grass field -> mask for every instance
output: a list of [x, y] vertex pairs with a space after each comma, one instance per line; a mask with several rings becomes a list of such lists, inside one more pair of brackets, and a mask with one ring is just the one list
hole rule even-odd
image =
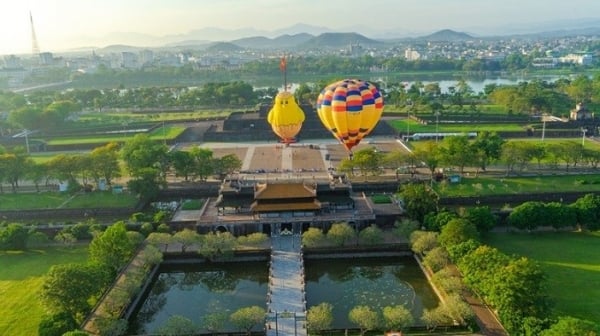
[[555, 305], [555, 315], [569, 315], [593, 321], [600, 322], [600, 288], [598, 284], [600, 277], [600, 232], [590, 233], [566, 233], [538, 233], [530, 234], [498, 233], [490, 234], [485, 243], [495, 247], [507, 254], [515, 254], [527, 257], [539, 261], [548, 277], [549, 293]]
[[56, 208], [68, 199], [70, 195], [62, 193], [46, 192], [48, 193], [21, 193], [16, 194], [10, 193], [0, 194], [0, 210], [9, 210], [32, 209], [37, 209]]
[[[526, 125], [518, 124], [517, 123], [511, 124], [484, 123], [470, 124], [440, 124], [437, 126], [438, 132], [457, 132], [461, 133], [487, 131], [489, 132], [510, 131], [518, 132], [525, 130]], [[407, 128], [407, 122], [410, 133], [422, 133], [427, 132], [429, 133], [436, 132], [436, 123], [422, 124], [414, 120], [399, 119], [399, 120], [388, 121], [390, 125], [399, 132], [406, 132]]]
[[513, 194], [519, 194], [529, 192], [537, 193], [548, 192], [565, 192], [569, 191], [594, 192], [600, 192], [600, 175], [568, 175], [564, 176], [515, 177], [481, 177], [475, 178], [463, 177], [460, 183], [452, 184], [446, 182], [433, 184], [434, 189], [443, 197], [475, 196]]
[[70, 200], [64, 205], [64, 208], [95, 208], [99, 207], [112, 208], [125, 208], [134, 207], [137, 202], [137, 198], [134, 196], [127, 193], [117, 194], [113, 194], [112, 192], [95, 191], [90, 193], [84, 193], [78, 194]]
[[12, 252], [0, 251], [0, 303], [0, 335], [37, 335], [37, 329], [44, 311], [39, 298], [39, 292], [43, 283], [43, 277], [52, 265], [70, 263], [84, 263], [87, 258], [87, 247], [61, 248], [56, 247], [39, 250]]
[[[107, 134], [105, 135], [97, 135], [86, 137], [82, 136], [74, 137], [54, 138], [47, 141], [47, 145], [62, 145], [85, 144], [97, 144], [101, 145], [110, 142], [124, 142], [131, 139], [133, 135], [127, 134]], [[185, 130], [185, 127], [168, 125], [164, 127], [158, 127], [149, 133], [150, 138], [154, 140], [171, 140], [175, 138]]]
[[103, 192], [98, 191], [90, 193], [78, 194], [71, 198], [71, 194], [55, 192], [31, 193], [19, 193], [15, 194], [11, 193], [0, 194], [0, 210], [14, 210], [37, 209], [55, 209], [62, 205], [62, 208], [92, 208], [105, 207], [109, 208], [128, 207], [133, 207], [137, 201], [135, 197], [129, 194], [113, 194], [110, 192]]
[[145, 113], [111, 112], [107, 113], [103, 112], [95, 113], [86, 113], [80, 116], [78, 120], [79, 122], [90, 123], [99, 123], [104, 125], [107, 123], [114, 123], [118, 125], [124, 122], [141, 122], [172, 121], [209, 118], [221, 117], [225, 117], [238, 110], [228, 109], [212, 109], [210, 110], [202, 110], [190, 112], [156, 113]]

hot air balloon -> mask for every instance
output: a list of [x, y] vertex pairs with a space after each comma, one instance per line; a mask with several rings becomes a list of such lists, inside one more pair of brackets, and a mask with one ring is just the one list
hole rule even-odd
[[267, 119], [273, 130], [282, 140], [283, 143], [288, 144], [295, 141], [295, 137], [299, 132], [304, 121], [305, 117], [303, 110], [298, 106], [292, 93], [285, 91], [279, 92], [275, 98], [275, 102], [268, 114]]
[[349, 152], [355, 146], [359, 144], [361, 140], [373, 130], [382, 115], [383, 109], [383, 97], [377, 88], [369, 82], [357, 79], [346, 79], [331, 84], [325, 87], [318, 96], [317, 103], [317, 112], [319, 117], [323, 124], [345, 147]]

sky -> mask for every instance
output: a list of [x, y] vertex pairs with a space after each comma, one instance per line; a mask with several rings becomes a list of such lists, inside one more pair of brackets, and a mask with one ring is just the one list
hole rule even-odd
[[367, 27], [371, 30], [413, 32], [431, 32], [445, 28], [474, 33], [484, 32], [491, 27], [498, 29], [525, 26], [533, 22], [547, 22], [588, 18], [600, 18], [600, 1], [592, 0], [380, 0], [148, 0], [4, 0], [0, 8], [0, 54], [17, 54], [31, 52], [32, 48], [29, 13], [32, 13], [38, 44], [41, 50], [54, 52], [81, 47], [93, 46], [101, 47], [119, 39], [115, 33], [128, 32], [160, 36], [185, 33], [206, 27], [216, 27], [226, 29], [236, 29], [252, 27], [261, 30], [275, 30], [301, 23], [348, 32], [353, 27]]

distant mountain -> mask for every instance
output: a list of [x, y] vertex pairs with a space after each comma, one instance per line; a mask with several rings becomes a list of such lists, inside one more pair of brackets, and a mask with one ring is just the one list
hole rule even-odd
[[286, 28], [275, 30], [271, 36], [292, 35], [305, 34], [309, 34], [315, 36], [326, 33], [335, 31], [327, 27], [319, 26], [314, 26], [306, 24], [300, 23], [296, 24]]
[[444, 29], [433, 33], [429, 35], [423, 36], [416, 39], [428, 41], [459, 41], [470, 40], [474, 37], [464, 32], [457, 32], [453, 30], [448, 29]]
[[294, 48], [299, 45], [315, 37], [314, 36], [306, 33], [290, 35], [287, 34], [279, 36], [273, 39], [261, 36], [257, 37], [251, 37], [230, 41], [239, 46], [250, 49], [285, 49]]
[[207, 52], [211, 52], [215, 53], [224, 52], [226, 53], [231, 52], [237, 52], [243, 50], [244, 48], [237, 45], [233, 43], [227, 42], [218, 42], [211, 45], [207, 48], [206, 49]]
[[132, 52], [136, 53], [147, 48], [128, 45], [118, 44], [114, 44], [116, 45], [110, 45], [96, 50], [97, 53], [113, 53], [128, 52]]
[[357, 44], [368, 47], [373, 46], [379, 46], [383, 45], [383, 42], [371, 39], [357, 33], [324, 33], [299, 45], [298, 47], [305, 48], [318, 48], [345, 47], [353, 44]]

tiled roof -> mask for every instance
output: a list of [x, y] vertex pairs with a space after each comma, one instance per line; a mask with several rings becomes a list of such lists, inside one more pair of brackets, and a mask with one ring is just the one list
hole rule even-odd
[[282, 199], [307, 198], [316, 197], [316, 191], [312, 188], [302, 183], [267, 183], [263, 184], [257, 185], [254, 198], [257, 200], [264, 199]]

